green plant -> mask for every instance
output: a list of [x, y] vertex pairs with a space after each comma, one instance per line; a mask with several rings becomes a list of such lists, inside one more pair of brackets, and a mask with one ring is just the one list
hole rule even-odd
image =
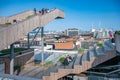
[[83, 53], [84, 52], [84, 48], [79, 48], [78, 51], [78, 53]]
[[98, 48], [99, 47], [102, 47], [104, 45], [101, 43], [97, 43]]
[[[10, 49], [5, 49], [0, 51], [2, 54], [0, 54], [0, 56], [9, 55], [10, 53]], [[25, 48], [14, 48], [14, 52], [16, 52], [14, 53], [26, 50]]]
[[53, 62], [51, 61], [49, 61], [44, 64], [46, 65], [44, 66], [49, 67], [53, 65]]
[[116, 32], [118, 33], [116, 34], [120, 35], [120, 30]]
[[23, 65], [19, 68], [24, 69], [24, 65]]
[[31, 15], [26, 17], [27, 19], [33, 17]]
[[16, 65], [15, 67], [14, 65], [14, 70], [20, 70], [24, 69], [24, 66], [22, 65]]
[[13, 24], [11, 22], [6, 22], [5, 24], [9, 25]]
[[63, 61], [64, 63], [65, 57], [61, 57], [59, 60], [62, 64]]

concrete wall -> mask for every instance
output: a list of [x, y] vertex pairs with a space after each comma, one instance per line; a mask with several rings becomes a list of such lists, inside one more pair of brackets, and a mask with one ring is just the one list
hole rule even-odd
[[115, 41], [116, 51], [120, 53], [120, 35], [116, 34], [115, 35]]
[[7, 17], [0, 17], [0, 24], [5, 24], [6, 23]]
[[[21, 52], [23, 54], [20, 55], [19, 53], [15, 53], [16, 56], [14, 60], [14, 66], [20, 65], [18, 66], [23, 65], [25, 65], [34, 55], [34, 53], [33, 48], [32, 50], [28, 50]], [[5, 73], [9, 74], [10, 72], [10, 58], [8, 57], [6, 58], [0, 58], [0, 63], [5, 63]]]
[[29, 51], [22, 52], [22, 54], [21, 55], [17, 55], [15, 58], [14, 64], [15, 66], [18, 65], [25, 65], [27, 61], [29, 61], [31, 58], [32, 57], [34, 56], [34, 50], [27, 50]]

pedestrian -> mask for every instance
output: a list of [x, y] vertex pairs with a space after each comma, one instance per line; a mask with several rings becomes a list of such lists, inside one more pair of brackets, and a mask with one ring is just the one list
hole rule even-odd
[[72, 61], [69, 55], [66, 56], [68, 57], [66, 57], [68, 62], [71, 62]]
[[14, 18], [13, 23], [17, 23], [17, 20], [15, 19]]
[[45, 11], [44, 7], [43, 9], [42, 7], [42, 15], [44, 15]]
[[36, 12], [36, 8], [34, 8], [34, 15], [38, 14]]
[[40, 16], [42, 13], [42, 11], [39, 11]]
[[46, 13], [50, 12], [47, 10], [50, 10], [46, 8], [45, 10], [45, 14]]
[[72, 57], [70, 56], [69, 57], [69, 58], [72, 62]]

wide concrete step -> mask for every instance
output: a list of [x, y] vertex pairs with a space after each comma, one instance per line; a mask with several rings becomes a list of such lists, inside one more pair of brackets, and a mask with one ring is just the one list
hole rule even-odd
[[108, 40], [103, 43], [113, 50], [115, 49], [115, 45], [110, 41], [112, 40]]
[[97, 54], [95, 50], [95, 47], [91, 47], [90, 49], [89, 47], [89, 51], [90, 59], [95, 58], [97, 58]]
[[82, 54], [78, 54], [75, 61], [74, 65], [81, 65], [80, 62], [80, 61]]
[[86, 61], [90, 61], [89, 51], [87, 51], [83, 54], [82, 58], [82, 62]]
[[58, 72], [58, 67], [55, 65], [49, 68], [49, 69], [44, 71], [43, 76], [49, 76], [51, 72], [55, 72], [53, 73]]
[[[78, 74], [87, 70], [100, 64], [116, 56], [116, 53], [115, 55], [114, 50], [112, 54], [110, 51], [106, 51], [105, 52], [104, 47], [95, 47], [97, 46], [93, 47], [89, 48], [90, 49], [83, 54], [79, 55], [78, 54], [74, 63], [74, 67], [72, 71], [72, 69], [58, 69], [58, 72], [57, 73], [53, 73], [49, 76], [51, 76], [50, 80], [56, 80], [69, 74], [73, 74], [71, 73], [76, 74]], [[57, 78], [52, 79], [53, 76]], [[54, 76], [55, 75], [57, 76]]]
[[105, 51], [103, 47], [96, 47], [95, 50], [98, 56], [99, 55], [104, 55], [105, 53]]
[[115, 50], [115, 46], [110, 42], [106, 41], [106, 43], [105, 41], [103, 46], [105, 51]]

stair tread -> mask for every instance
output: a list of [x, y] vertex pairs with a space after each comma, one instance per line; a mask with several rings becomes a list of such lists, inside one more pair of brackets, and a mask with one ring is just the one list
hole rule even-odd
[[97, 55], [101, 55], [105, 54], [105, 52], [103, 48], [104, 47], [99, 47], [97, 48], [96, 46], [96, 50], [95, 48]]
[[94, 47], [90, 49], [89, 50], [90, 60], [92, 58], [96, 58], [97, 56], [96, 52], [95, 51], [95, 47]]
[[90, 60], [89, 56], [90, 58], [89, 53], [87, 50], [83, 55], [82, 59], [82, 63], [84, 61], [89, 61]]
[[58, 67], [56, 65], [54, 66], [53, 66], [44, 72], [44, 76], [49, 76], [51, 72], [57, 72], [58, 71]]
[[80, 65], [80, 61], [81, 57], [82, 54], [78, 54], [76, 59], [74, 65]]

